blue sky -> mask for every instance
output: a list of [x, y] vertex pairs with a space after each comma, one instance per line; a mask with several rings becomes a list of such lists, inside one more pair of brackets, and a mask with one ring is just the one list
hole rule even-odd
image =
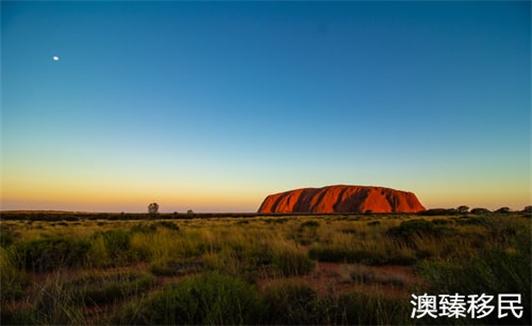
[[521, 208], [530, 202], [530, 88], [530, 2], [407, 2], [291, 3], [89, 2], [2, 2], [2, 209], [57, 209], [139, 211], [155, 199], [165, 211], [192, 209], [199, 211], [254, 211], [267, 194], [298, 187], [343, 184], [379, 185], [414, 191], [427, 207], [460, 205]]

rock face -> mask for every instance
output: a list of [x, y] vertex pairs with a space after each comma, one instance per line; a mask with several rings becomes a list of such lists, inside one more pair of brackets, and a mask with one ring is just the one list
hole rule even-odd
[[305, 188], [274, 194], [267, 196], [261, 205], [258, 211], [260, 213], [365, 213], [369, 212], [376, 213], [414, 213], [426, 210], [419, 201], [414, 193], [381, 187], [365, 186], [334, 185], [320, 188]]

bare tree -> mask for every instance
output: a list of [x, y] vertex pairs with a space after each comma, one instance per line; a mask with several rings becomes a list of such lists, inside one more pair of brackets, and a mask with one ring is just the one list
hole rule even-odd
[[158, 204], [154, 202], [155, 203], [150, 203], [148, 206], [148, 213], [153, 216], [158, 214], [159, 206]]

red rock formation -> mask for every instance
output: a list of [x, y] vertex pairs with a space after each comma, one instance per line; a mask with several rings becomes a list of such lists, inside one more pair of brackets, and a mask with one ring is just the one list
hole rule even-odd
[[419, 201], [414, 193], [396, 190], [382, 187], [336, 185], [319, 188], [305, 188], [274, 194], [267, 196], [261, 205], [258, 211], [260, 213], [363, 213], [367, 212], [380, 213], [414, 213], [426, 210]]

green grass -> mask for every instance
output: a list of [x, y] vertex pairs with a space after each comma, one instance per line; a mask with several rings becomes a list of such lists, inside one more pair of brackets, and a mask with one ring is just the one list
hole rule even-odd
[[126, 299], [133, 295], [140, 293], [153, 286], [155, 282], [155, 278], [151, 275], [147, 273], [129, 272], [96, 275], [90, 274], [65, 282], [64, 285], [70, 292], [74, 293], [74, 301], [79, 304], [87, 306], [98, 304], [105, 304]]
[[58, 268], [80, 266], [86, 261], [87, 254], [90, 248], [90, 242], [86, 240], [78, 239], [67, 237], [54, 237], [52, 238], [46, 238], [38, 239], [27, 242], [17, 243], [14, 248], [14, 259], [18, 262], [19, 266], [29, 271], [41, 272], [53, 270]]
[[291, 276], [304, 275], [308, 273], [313, 270], [314, 266], [314, 262], [310, 259], [306, 253], [294, 247], [290, 246], [286, 246], [276, 250], [273, 256], [272, 265], [284, 276]]
[[323, 316], [321, 315], [320, 308], [321, 308], [316, 291], [304, 283], [287, 280], [281, 280], [269, 286], [265, 291], [263, 296], [264, 306], [264, 312], [262, 322], [267, 324], [282, 325], [319, 324], [322, 320]]
[[4, 248], [0, 248], [0, 288], [1, 296], [0, 300], [4, 301], [22, 298], [29, 281], [26, 274], [24, 271], [18, 270], [11, 253]]
[[353, 293], [343, 295], [336, 299], [332, 297], [328, 303], [332, 308], [329, 314], [329, 323], [336, 324], [378, 325], [406, 325], [414, 323], [409, 317], [411, 307], [407, 300], [399, 300], [382, 296], [367, 294]]
[[112, 319], [113, 323], [122, 324], [144, 324], [148, 325], [157, 324], [193, 324], [214, 325], [229, 324], [236, 325], [249, 324], [255, 322], [261, 311], [260, 301], [256, 290], [250, 285], [240, 279], [215, 273], [209, 273], [190, 277], [176, 285], [167, 287], [161, 291], [141, 301], [126, 306]]
[[[101, 220], [61, 214], [61, 220], [51, 223], [42, 218], [26, 221], [8, 220], [0, 222], [1, 324], [174, 324], [410, 324], [410, 293], [522, 293], [524, 307], [530, 307], [531, 218], [517, 213], [503, 214], [491, 213], [487, 215], [416, 216], [376, 215], [305, 217], [210, 218], [173, 220], [119, 220]], [[483, 323], [530, 324], [530, 315], [526, 313], [522, 320], [485, 319]], [[461, 319], [456, 321], [438, 319], [438, 323], [475, 324], [472, 320]], [[434, 321], [422, 319], [421, 324]]]
[[151, 273], [157, 276], [173, 276], [184, 275], [200, 271], [203, 269], [203, 262], [200, 260], [166, 260], [156, 261], [151, 264], [149, 269]]

